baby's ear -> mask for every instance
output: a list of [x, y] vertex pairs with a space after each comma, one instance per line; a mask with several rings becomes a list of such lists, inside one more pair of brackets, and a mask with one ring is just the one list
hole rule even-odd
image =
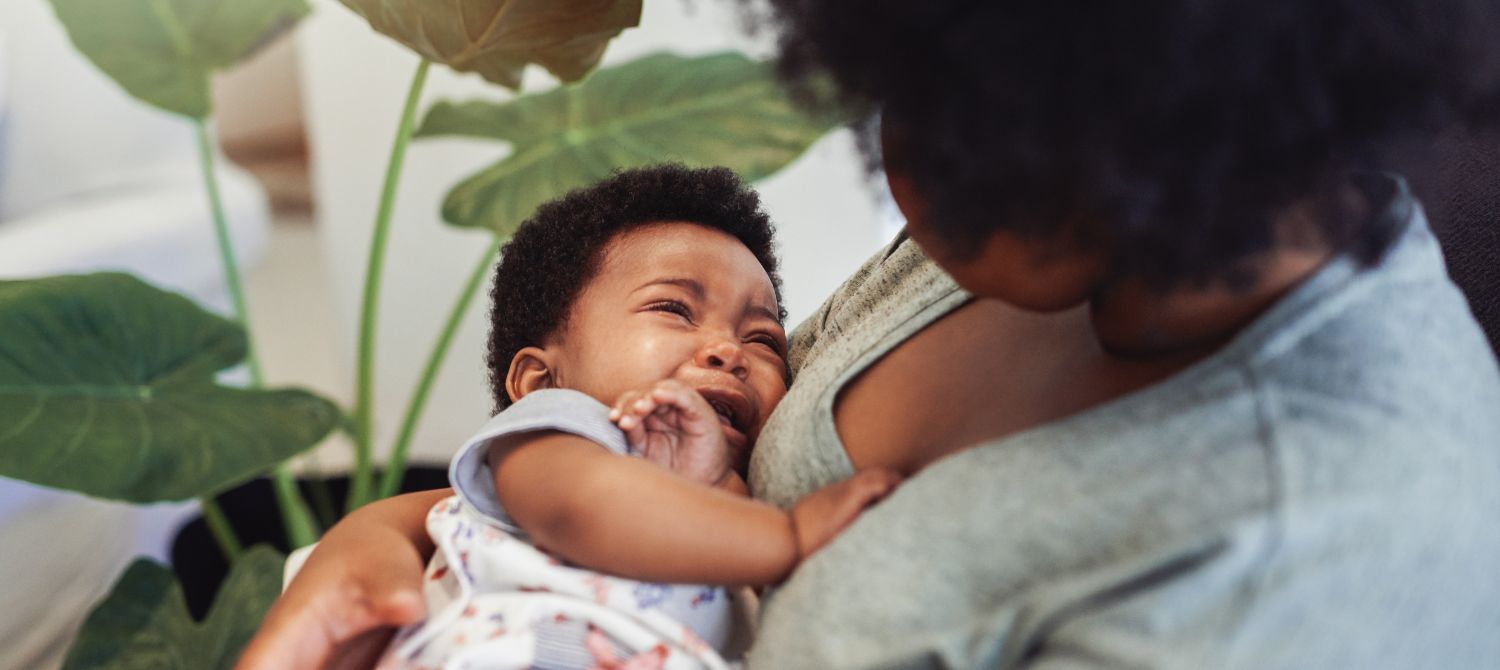
[[535, 390], [552, 387], [554, 383], [550, 352], [538, 347], [524, 347], [516, 353], [511, 362], [506, 378], [505, 389], [512, 403], [517, 400]]

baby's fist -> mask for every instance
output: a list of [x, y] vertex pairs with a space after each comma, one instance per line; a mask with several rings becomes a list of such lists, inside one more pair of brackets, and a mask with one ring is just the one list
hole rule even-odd
[[667, 378], [641, 390], [626, 392], [619, 397], [610, 411], [610, 418], [624, 433], [631, 448], [648, 460], [695, 481], [709, 485], [717, 485], [732, 472], [734, 460], [717, 413], [699, 393], [682, 382]]

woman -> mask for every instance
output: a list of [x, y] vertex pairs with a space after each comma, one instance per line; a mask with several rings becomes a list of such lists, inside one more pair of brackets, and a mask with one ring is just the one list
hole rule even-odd
[[[1500, 113], [1500, 8], [1488, 0], [1168, 0], [1152, 3], [1026, 3], [775, 0], [789, 75], [830, 74], [844, 100], [881, 109], [884, 167], [910, 233], [865, 265], [795, 336], [796, 383], [762, 435], [750, 471], [755, 495], [779, 504], [868, 466], [891, 466], [912, 477], [767, 598], [750, 667], [1162, 666], [1167, 667], [1486, 667], [1500, 664], [1494, 632], [1500, 540], [1488, 516], [1500, 506], [1500, 371], [1443, 264], [1419, 208], [1398, 178], [1374, 172], [1387, 148], [1455, 122], [1492, 123]], [[408, 496], [362, 510], [334, 530], [267, 622], [245, 666], [306, 667], [366, 629], [420, 617], [415, 590], [427, 544], [419, 521], [439, 493]], [[359, 544], [405, 538], [403, 551], [364, 557]]]

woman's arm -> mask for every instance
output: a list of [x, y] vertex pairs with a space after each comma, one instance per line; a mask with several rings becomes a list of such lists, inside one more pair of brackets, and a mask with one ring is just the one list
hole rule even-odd
[[892, 472], [871, 470], [811, 494], [789, 512], [692, 481], [643, 460], [618, 456], [581, 437], [555, 432], [531, 433], [492, 447], [491, 458], [499, 499], [512, 519], [541, 546], [574, 563], [606, 573], [645, 581], [714, 584], [771, 584], [783, 580], [797, 563], [837, 534], [865, 508], [892, 490], [900, 478]]
[[451, 488], [403, 495], [382, 500], [358, 509], [328, 531], [283, 595], [277, 600], [236, 665], [237, 670], [314, 670], [334, 658], [335, 667], [369, 667], [389, 636], [380, 631], [420, 620], [424, 614], [421, 593], [422, 573], [434, 547], [424, 528], [427, 511], [438, 501], [452, 494]]

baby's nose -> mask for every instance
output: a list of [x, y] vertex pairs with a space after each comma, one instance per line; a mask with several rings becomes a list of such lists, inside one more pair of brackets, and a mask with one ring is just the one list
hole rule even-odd
[[703, 367], [722, 370], [742, 379], [747, 375], [747, 370], [744, 364], [741, 346], [737, 343], [727, 340], [717, 340], [706, 345], [700, 349], [697, 358], [697, 363]]

